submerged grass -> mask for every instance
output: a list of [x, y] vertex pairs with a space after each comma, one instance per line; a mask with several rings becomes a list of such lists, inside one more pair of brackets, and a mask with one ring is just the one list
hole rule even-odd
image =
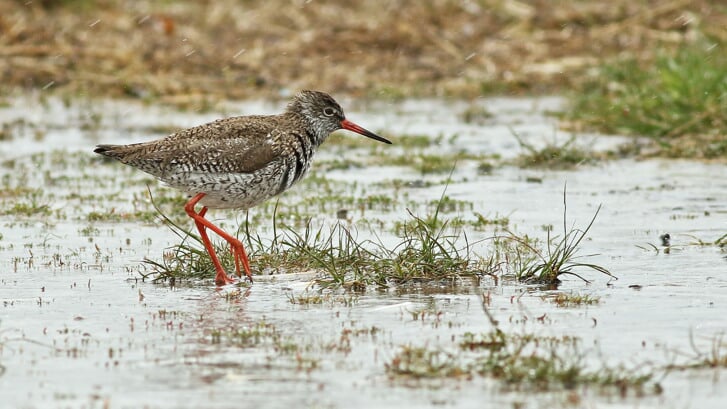
[[201, 342], [213, 345], [219, 345], [241, 349], [262, 349], [267, 350], [265, 358], [267, 366], [278, 365], [282, 368], [289, 368], [292, 362], [297, 370], [310, 371], [319, 367], [318, 359], [307, 357], [304, 350], [306, 346], [300, 343], [298, 339], [282, 332], [273, 324], [262, 319], [256, 322], [245, 324], [232, 323], [221, 327], [212, 327], [204, 329], [204, 336]]
[[727, 57], [718, 44], [698, 43], [682, 47], [674, 52], [660, 52], [651, 64], [632, 57], [604, 65], [595, 78], [583, 84], [572, 99], [567, 117], [573, 121], [575, 127], [593, 129], [603, 132], [641, 136], [646, 136], [652, 139], [659, 155], [673, 157], [712, 158], [727, 158], [727, 120], [724, 115], [727, 109]]
[[547, 298], [549, 300], [559, 307], [567, 307], [587, 305], [595, 305], [600, 303], [600, 297], [596, 296], [578, 294], [570, 293], [559, 293], [555, 295]]
[[385, 363], [385, 369], [390, 378], [410, 378], [414, 379], [437, 378], [449, 377], [454, 378], [471, 376], [468, 369], [457, 362], [455, 355], [441, 350], [434, 350], [421, 347], [404, 346], [389, 362]]
[[667, 367], [668, 370], [706, 369], [709, 368], [727, 368], [727, 352], [726, 350], [727, 344], [724, 333], [719, 333], [712, 339], [710, 348], [705, 351], [696, 346], [693, 333], [690, 338], [693, 354], [687, 363], [681, 364], [672, 364]]
[[466, 152], [446, 153], [421, 153], [412, 153], [395, 156], [387, 156], [383, 155], [375, 158], [370, 162], [372, 164], [386, 166], [397, 166], [408, 167], [423, 175], [447, 173], [451, 171], [453, 163], [457, 163], [461, 161], [472, 160], [478, 161], [486, 158], [482, 155], [478, 155]]
[[277, 345], [281, 343], [282, 335], [273, 324], [261, 320], [250, 325], [232, 328], [211, 328], [206, 330], [207, 341], [211, 344], [219, 344], [223, 343], [233, 345], [240, 348], [245, 348], [258, 347], [265, 344]]
[[649, 373], [641, 373], [621, 367], [605, 367], [590, 369], [586, 363], [587, 354], [581, 350], [579, 338], [565, 336], [560, 338], [540, 336], [532, 334], [507, 334], [496, 328], [490, 332], [478, 335], [470, 333], [464, 335], [461, 348], [474, 353], [471, 369], [477, 374], [497, 379], [509, 388], [518, 389], [532, 389], [540, 391], [563, 389], [572, 389], [583, 386], [608, 387], [615, 387], [622, 391], [632, 389], [640, 393], [653, 376]]
[[508, 388], [520, 390], [532, 390], [545, 391], [583, 387], [616, 388], [623, 395], [630, 389], [639, 394], [643, 393], [645, 387], [651, 380], [653, 376], [649, 371], [630, 370], [623, 367], [614, 367], [606, 366], [590, 368], [587, 363], [587, 354], [581, 349], [579, 338], [566, 336], [558, 338], [528, 334], [506, 334], [497, 327], [491, 331], [483, 334], [465, 333], [460, 347], [472, 354], [471, 369], [474, 373], [499, 380]]
[[549, 143], [545, 146], [539, 149], [523, 140], [512, 128], [511, 132], [518, 142], [520, 146], [525, 152], [518, 156], [515, 160], [515, 164], [522, 168], [537, 168], [558, 169], [565, 170], [574, 168], [593, 159], [596, 155], [574, 145], [576, 138], [572, 137], [562, 144]]
[[482, 296], [483, 308], [492, 326], [491, 330], [480, 334], [468, 332], [462, 335], [456, 351], [451, 351], [406, 345], [384, 366], [391, 379], [411, 379], [422, 380], [431, 379], [484, 377], [496, 380], [506, 389], [511, 390], [540, 392], [592, 388], [625, 396], [629, 393], [640, 395], [647, 393], [661, 393], [662, 387], [654, 381], [654, 368], [644, 364], [631, 368], [596, 363], [582, 347], [580, 338], [566, 335], [558, 337], [537, 335], [532, 333], [514, 334], [504, 332], [487, 308], [487, 297]]
[[27, 216], [34, 216], [38, 215], [43, 216], [49, 216], [52, 212], [51, 208], [45, 204], [41, 204], [35, 201], [31, 201], [29, 202], [21, 202], [15, 203], [10, 207], [0, 210], [0, 215]]

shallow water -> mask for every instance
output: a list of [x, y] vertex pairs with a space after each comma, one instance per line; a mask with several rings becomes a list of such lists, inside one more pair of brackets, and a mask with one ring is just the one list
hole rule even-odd
[[[542, 393], [509, 391], [492, 378], [409, 380], [388, 377], [385, 367], [405, 345], [455, 351], [465, 332], [482, 333], [492, 329], [481, 308], [481, 292], [490, 294], [490, 310], [504, 331], [579, 336], [592, 364], [636, 366], [689, 362], [696, 348], [707, 355], [727, 329], [727, 258], [719, 246], [694, 246], [695, 241], [712, 242], [727, 233], [727, 171], [723, 165], [685, 161], [627, 160], [580, 166], [571, 172], [496, 167], [491, 174], [477, 174], [475, 161], [458, 162], [445, 193], [453, 199], [471, 202], [473, 208], [445, 214], [471, 220], [473, 211], [489, 216], [508, 216], [511, 230], [544, 238], [544, 224], [562, 232], [564, 186], [568, 208], [566, 226], [586, 227], [600, 204], [602, 208], [579, 254], [597, 254], [583, 261], [606, 266], [619, 280], [584, 271], [591, 284], [567, 276], [559, 290], [601, 297], [600, 304], [562, 309], [543, 298], [552, 292], [506, 283], [423, 292], [371, 291], [359, 296], [336, 292], [319, 305], [294, 305], [289, 299], [314, 291], [312, 271], [259, 277], [251, 288], [217, 290], [208, 282], [171, 287], [140, 281], [143, 257], [159, 259], [163, 251], [179, 239], [166, 228], [138, 220], [93, 223], [87, 216], [91, 211], [126, 213], [149, 208], [145, 183], [158, 195], [172, 195], [137, 171], [96, 160], [90, 150], [98, 142], [128, 143], [162, 135], [157, 127], [185, 127], [211, 120], [221, 113], [194, 114], [113, 101], [66, 106], [56, 100], [19, 99], [0, 111], [0, 123], [13, 123], [10, 137], [0, 143], [5, 194], [1, 194], [0, 285], [0, 401], [3, 407], [161, 407], [504, 407], [723, 408], [727, 403], [727, 384], [720, 369], [676, 371], [659, 380], [664, 393], [642, 397], [605, 394], [589, 389]], [[458, 137], [424, 151], [488, 153], [511, 159], [521, 151], [509, 128], [534, 145], [568, 139], [543, 112], [558, 108], [558, 98], [496, 99], [480, 101], [494, 116], [479, 124], [464, 124], [459, 115], [469, 104], [423, 101], [355, 106], [348, 118], [385, 136], [407, 134]], [[391, 208], [349, 212], [363, 235], [368, 234], [365, 222], [376, 220], [386, 225], [407, 218], [406, 207], [424, 215], [428, 202], [441, 198], [447, 174], [423, 175], [407, 167], [384, 166], [327, 171], [333, 192], [389, 195], [395, 199]], [[32, 200], [50, 209], [44, 214], [18, 214], [5, 211], [29, 198], [9, 193], [20, 187], [39, 188]], [[318, 159], [322, 163], [342, 155], [363, 160], [387, 147], [348, 149], [324, 145]], [[226, 106], [226, 113], [271, 113], [281, 105], [258, 102]], [[580, 135], [577, 142], [604, 150], [624, 142], [624, 138]], [[285, 194], [280, 203], [297, 203], [316, 194], [320, 186], [308, 184]], [[335, 221], [335, 209], [346, 205], [332, 202], [331, 207], [306, 209], [320, 221]], [[216, 212], [213, 218], [231, 228], [245, 219], [237, 213]], [[394, 178], [412, 182], [396, 191], [377, 183]], [[492, 230], [467, 232], [472, 243], [492, 235]], [[672, 250], [665, 255], [658, 236], [670, 233]], [[389, 228], [375, 232], [385, 241], [393, 238]], [[227, 335], [258, 331], [251, 339]], [[269, 233], [269, 224], [254, 228]]]

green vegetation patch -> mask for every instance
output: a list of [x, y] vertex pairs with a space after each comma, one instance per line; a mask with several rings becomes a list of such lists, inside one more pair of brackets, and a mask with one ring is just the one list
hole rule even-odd
[[673, 52], [660, 52], [652, 62], [646, 62], [634, 56], [608, 63], [600, 68], [598, 75], [583, 84], [573, 95], [567, 117], [574, 122], [573, 126], [607, 133], [645, 136], [653, 140], [658, 155], [672, 157], [711, 158], [727, 158], [727, 55], [718, 44], [697, 43], [684, 46]]
[[[342, 223], [315, 227], [309, 219], [303, 228], [283, 227], [278, 231], [274, 213], [272, 239], [264, 239], [245, 230], [246, 246], [255, 271], [309, 271], [318, 273], [317, 284], [323, 288], [334, 287], [363, 292], [368, 286], [385, 287], [413, 284], [438, 285], [445, 283], [453, 286], [463, 282], [478, 281], [486, 276], [512, 275], [521, 282], [544, 284], [557, 284], [561, 275], [568, 274], [584, 279], [575, 269], [589, 269], [613, 277], [605, 267], [576, 260], [579, 247], [595, 219], [583, 230], [575, 229], [565, 230], [562, 238], [545, 240], [543, 249], [539, 241], [511, 233], [486, 239], [492, 241], [489, 254], [482, 255], [473, 252], [473, 245], [484, 242], [471, 243], [462, 225], [453, 226], [449, 223], [458, 219], [447, 220], [441, 217], [440, 207], [446, 203], [444, 194], [434, 213], [422, 218], [410, 212], [410, 218], [397, 225], [398, 242], [386, 243], [377, 239], [358, 239], [358, 232]], [[214, 276], [214, 267], [199, 238], [160, 213], [161, 219], [181, 238], [181, 243], [168, 249], [161, 261], [145, 260], [152, 268], [145, 276], [157, 281], [169, 279], [208, 279]], [[234, 260], [226, 247], [217, 247], [216, 252], [227, 271], [234, 271]]]

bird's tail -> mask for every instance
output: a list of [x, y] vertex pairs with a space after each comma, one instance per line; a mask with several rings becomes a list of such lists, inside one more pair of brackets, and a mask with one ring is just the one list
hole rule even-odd
[[144, 144], [140, 143], [134, 143], [136, 144], [122, 145], [100, 144], [94, 150], [95, 153], [118, 160], [124, 163], [128, 163], [129, 161], [134, 160]]
[[119, 154], [118, 149], [124, 145], [120, 145], [100, 144], [102, 145], [97, 145], [95, 149], [94, 148], [94, 153], [100, 154], [107, 157], [118, 158]]
[[127, 145], [115, 145], [105, 144], [97, 145], [93, 152], [113, 159], [136, 168], [160, 178], [163, 173], [162, 166], [164, 158], [146, 154], [146, 147], [150, 144], [146, 143], [136, 143]]

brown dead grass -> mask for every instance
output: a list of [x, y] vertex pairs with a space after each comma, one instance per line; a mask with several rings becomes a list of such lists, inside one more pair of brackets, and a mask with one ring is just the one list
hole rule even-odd
[[4, 92], [16, 89], [46, 89], [78, 94], [147, 98], [182, 104], [190, 101], [278, 96], [303, 88], [375, 97], [432, 96], [472, 97], [489, 93], [556, 92], [580, 80], [587, 69], [605, 59], [627, 53], [648, 60], [656, 48], [671, 47], [709, 37], [725, 41], [727, 22], [725, 7], [706, 0], [639, 1], [632, 0], [554, 2], [548, 1], [481, 0], [477, 1], [432, 0], [368, 1], [247, 1], [151, 2], [92, 1], [28, 2], [19, 0], [0, 2], [0, 70]]

